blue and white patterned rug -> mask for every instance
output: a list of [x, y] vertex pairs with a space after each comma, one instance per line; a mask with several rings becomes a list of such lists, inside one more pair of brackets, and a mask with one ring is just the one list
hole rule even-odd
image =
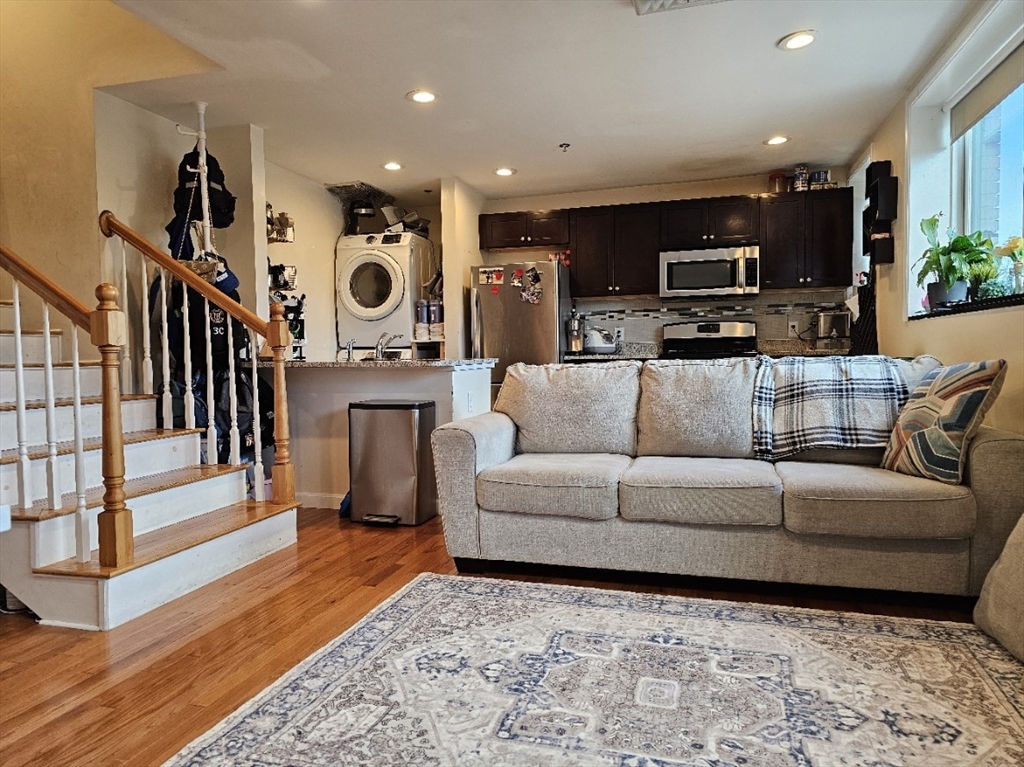
[[453, 576], [423, 575], [166, 763], [175, 767], [295, 767], [456, 765], [460, 767], [759, 767], [856, 765], [866, 767], [1014, 767], [1024, 764], [1024, 667], [974, 626]]

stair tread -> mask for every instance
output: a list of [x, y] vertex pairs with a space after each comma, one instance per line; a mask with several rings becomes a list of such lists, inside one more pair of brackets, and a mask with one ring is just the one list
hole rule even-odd
[[295, 508], [302, 505], [296, 501], [279, 504], [271, 502], [244, 501], [135, 537], [135, 557], [130, 564], [114, 568], [100, 566], [98, 558], [98, 550], [94, 550], [91, 561], [81, 564], [73, 558], [32, 570], [38, 574], [108, 579], [171, 556]]
[[[186, 485], [206, 479], [243, 471], [247, 468], [246, 465], [197, 465], [150, 475], [126, 481], [123, 487], [127, 500]], [[39, 521], [76, 513], [77, 507], [77, 499], [74, 491], [62, 495], [61, 508], [48, 510], [46, 499], [37, 500], [30, 509], [12, 508], [11, 519], [17, 521]], [[102, 506], [105, 489], [102, 485], [85, 490], [86, 508], [94, 508]]]
[[[80, 367], [87, 367], [91, 368], [101, 366], [100, 360], [81, 360], [79, 363]], [[71, 368], [74, 362], [59, 361], [52, 361], [52, 367], [57, 368]], [[35, 363], [24, 362], [22, 367], [27, 369], [32, 368], [43, 368], [46, 364], [41, 362]], [[1, 362], [0, 369], [15, 369], [16, 365], [14, 362]]]
[[[204, 429], [155, 429], [150, 429], [124, 433], [123, 440], [125, 445], [170, 438], [183, 435], [206, 433]], [[45, 444], [28, 446], [28, 456], [30, 460], [48, 457], [48, 449]], [[18, 448], [10, 448], [0, 452], [0, 465], [17, 463], [18, 457]], [[102, 437], [94, 437], [82, 440], [85, 451], [102, 449]], [[69, 454], [74, 452], [74, 441], [64, 441], [56, 443], [57, 455]]]
[[[147, 400], [156, 400], [158, 395], [153, 394], [149, 395], [143, 394], [122, 394], [121, 397], [122, 402], [128, 401]], [[41, 399], [26, 400], [26, 409], [38, 409], [45, 408], [46, 401]], [[98, 396], [91, 396], [81, 398], [81, 405], [102, 404], [102, 397]], [[55, 407], [73, 406], [73, 398], [56, 398], [54, 402]], [[0, 412], [11, 411], [15, 411], [17, 407], [16, 403], [12, 402], [10, 403], [0, 403]]]

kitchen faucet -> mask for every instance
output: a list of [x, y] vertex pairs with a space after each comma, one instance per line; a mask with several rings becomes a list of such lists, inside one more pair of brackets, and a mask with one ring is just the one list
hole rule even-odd
[[382, 333], [375, 346], [375, 350], [374, 359], [381, 360], [385, 358], [385, 352], [390, 344], [396, 340], [404, 337], [403, 334], [390, 335], [386, 333]]

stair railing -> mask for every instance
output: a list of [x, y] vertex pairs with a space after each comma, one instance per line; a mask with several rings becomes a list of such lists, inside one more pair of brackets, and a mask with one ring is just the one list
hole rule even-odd
[[[45, 468], [45, 509], [57, 509], [62, 507], [63, 486], [58, 452], [50, 313], [51, 306], [71, 321], [71, 334], [73, 394], [73, 445], [75, 480], [75, 500], [76, 560], [86, 563], [91, 557], [91, 539], [85, 501], [85, 455], [81, 425], [81, 374], [78, 332], [87, 330], [94, 339], [94, 312], [7, 247], [0, 243], [0, 267], [11, 276], [14, 320], [15, 384], [17, 442], [17, 506], [22, 509], [33, 508], [36, 496], [28, 449], [27, 410], [21, 288], [25, 287], [41, 300], [43, 335], [43, 375], [47, 458]], [[104, 456], [116, 449], [116, 445], [107, 446], [107, 434], [104, 430]], [[113, 286], [105, 285], [100, 289], [109, 289], [117, 297]]]
[[[275, 461], [271, 470], [273, 503], [294, 502], [294, 468], [290, 460], [290, 436], [284, 362], [291, 339], [282, 304], [273, 303], [270, 310], [271, 320], [265, 321], [167, 254], [118, 219], [109, 211], [104, 211], [99, 217], [100, 229], [106, 237], [116, 236], [142, 255], [141, 350], [143, 387], [154, 379], [148, 327], [150, 320], [148, 297], [150, 291], [148, 262], [153, 262], [160, 280], [159, 319], [161, 334], [161, 376], [163, 380], [161, 403], [165, 429], [172, 423], [172, 398], [170, 388], [170, 351], [168, 347], [169, 278], [176, 279], [200, 295], [204, 303], [207, 421], [207, 463], [217, 463], [212, 340], [213, 334], [212, 311], [221, 311], [227, 314], [226, 328], [229, 382], [229, 464], [240, 465], [240, 435], [238, 425], [238, 396], [235, 381], [236, 353], [232, 318], [242, 324], [249, 335], [253, 399], [254, 495], [257, 501], [264, 500], [263, 472], [257, 369], [261, 339], [271, 348], [273, 361]], [[195, 428], [192, 349], [189, 304], [189, 290], [183, 289], [181, 306], [183, 330], [182, 357], [184, 416], [186, 428]], [[126, 273], [126, 265], [122, 258], [122, 272]]]

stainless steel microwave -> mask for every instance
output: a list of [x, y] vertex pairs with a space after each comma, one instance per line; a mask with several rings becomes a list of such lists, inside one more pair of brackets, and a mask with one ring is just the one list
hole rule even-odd
[[660, 297], [683, 297], [755, 295], [759, 292], [759, 246], [664, 252], [660, 253]]

